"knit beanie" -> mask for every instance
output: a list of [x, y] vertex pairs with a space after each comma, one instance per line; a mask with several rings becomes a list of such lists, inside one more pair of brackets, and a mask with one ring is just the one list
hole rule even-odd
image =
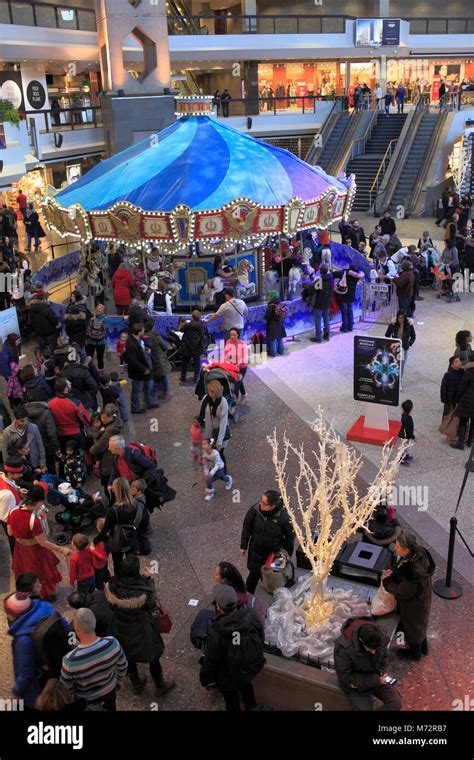
[[27, 592], [16, 592], [6, 597], [4, 601], [4, 609], [9, 618], [15, 620], [29, 610], [32, 605], [32, 600]]

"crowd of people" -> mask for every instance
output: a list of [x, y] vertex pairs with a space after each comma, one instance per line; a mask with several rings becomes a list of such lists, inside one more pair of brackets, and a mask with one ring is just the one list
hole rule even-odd
[[[127, 676], [135, 694], [143, 692], [147, 680], [139, 664], [146, 664], [157, 698], [169, 691], [175, 682], [164, 674], [161, 662], [165, 648], [162, 634], [169, 631], [169, 617], [159, 601], [153, 572], [139, 558], [150, 556], [154, 509], [173, 499], [176, 493], [169, 485], [152, 446], [131, 440], [128, 419], [169, 402], [170, 343], [155, 327], [149, 303], [153, 295], [143, 280], [141, 267], [128, 267], [119, 248], [106, 255], [97, 246], [80, 269], [77, 286], [62, 311], [55, 308], [41, 282], [26, 281], [23, 296], [28, 317], [19, 321], [21, 334], [9, 334], [0, 353], [0, 375], [5, 379], [8, 404], [1, 403], [3, 470], [0, 474], [0, 519], [11, 551], [16, 590], [3, 600], [13, 647], [15, 681], [12, 692], [32, 710], [116, 709], [116, 696]], [[256, 593], [267, 558], [281, 551], [293, 555], [295, 534], [279, 492], [267, 489], [244, 517], [240, 541], [240, 556], [248, 558], [246, 581], [234, 565], [222, 560], [215, 569], [212, 608], [207, 613], [199, 683], [206, 689], [218, 687], [228, 711], [257, 708], [252, 682], [264, 665], [264, 613]], [[222, 361], [236, 373], [232, 398], [218, 379], [204, 380], [199, 409], [190, 421], [190, 454], [193, 464], [202, 471], [202, 495], [206, 504], [216, 498], [216, 484], [230, 492], [234, 481], [227, 464], [233, 405], [247, 401], [245, 377], [249, 362], [248, 344], [242, 339], [248, 313], [248, 305], [227, 286], [218, 297], [213, 314], [205, 318], [198, 308], [179, 322], [179, 367], [182, 384], [191, 365], [195, 384], [203, 381], [202, 363], [209, 343], [207, 324], [219, 320], [225, 336]], [[413, 316], [420, 293], [434, 266], [468, 267], [474, 250], [465, 219], [459, 212], [461, 200], [451, 191], [446, 205], [445, 250], [438, 253], [427, 230], [416, 245], [402, 246], [395, 221], [387, 210], [368, 237], [357, 219], [340, 225], [341, 240], [370, 260], [377, 281], [393, 285], [399, 308], [386, 330], [386, 337], [402, 340], [403, 366], [416, 339]], [[393, 564], [382, 576], [384, 589], [395, 598], [406, 643], [396, 654], [415, 661], [428, 654], [427, 636], [434, 565], [432, 557], [396, 519], [394, 511], [381, 502], [363, 534], [364, 540], [393, 548]], [[373, 709], [373, 696], [380, 700], [385, 710], [401, 710], [402, 698], [387, 674], [388, 638], [381, 623], [371, 617], [347, 620], [335, 645], [334, 662], [340, 685], [354, 710]], [[309, 261], [318, 279], [302, 293], [314, 311], [316, 344], [330, 339], [330, 309], [334, 298], [341, 313], [341, 332], [353, 332], [355, 291], [364, 274], [355, 262], [339, 270], [333, 267], [327, 241], [312, 249]], [[444, 416], [454, 413], [459, 417], [457, 449], [472, 441], [474, 413], [474, 356], [471, 333], [460, 331], [441, 389]], [[265, 313], [268, 355], [283, 354], [286, 314], [281, 292], [273, 291]], [[108, 288], [112, 294], [116, 312], [126, 318], [127, 328], [116, 341], [117, 367], [112, 371], [107, 354]], [[62, 559], [67, 559], [72, 620], [54, 613]], [[400, 436], [414, 441], [413, 403], [404, 401]], [[54, 508], [56, 520], [66, 528], [64, 543], [53, 542], [47, 513]], [[221, 257], [215, 257], [215, 274], [228, 278], [233, 267]], [[245, 643], [240, 649], [232, 646], [231, 634], [237, 631]], [[54, 617], [54, 631], [41, 623]], [[277, 265], [284, 281], [284, 257]], [[407, 452], [402, 463], [407, 465], [413, 457]], [[33, 332], [37, 345], [26, 342]], [[2, 248], [7, 262], [8, 239]]]

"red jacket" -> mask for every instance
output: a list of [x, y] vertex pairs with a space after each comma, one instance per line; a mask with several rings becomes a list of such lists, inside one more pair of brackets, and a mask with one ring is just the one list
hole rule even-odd
[[91, 425], [91, 420], [89, 415], [81, 403], [64, 396], [52, 398], [47, 404], [54, 418], [59, 436], [72, 436], [80, 433], [80, 425]]
[[112, 282], [114, 293], [114, 301], [116, 306], [129, 306], [131, 302], [131, 295], [130, 290], [134, 288], [135, 284], [132, 274], [127, 270], [123, 268], [118, 268], [112, 278]]
[[88, 548], [90, 553], [91, 553], [93, 566], [96, 570], [101, 569], [107, 566], [108, 555], [105, 546], [105, 542], [101, 541], [95, 545], [91, 544]]
[[75, 551], [70, 557], [69, 564], [70, 562], [70, 585], [73, 586], [76, 581], [80, 581], [94, 576], [95, 575], [92, 555], [88, 547], [81, 551]]

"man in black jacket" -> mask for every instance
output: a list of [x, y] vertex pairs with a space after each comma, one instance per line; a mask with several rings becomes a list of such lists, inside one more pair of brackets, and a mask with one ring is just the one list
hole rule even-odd
[[249, 573], [246, 583], [248, 593], [254, 593], [261, 576], [261, 568], [265, 563], [271, 553], [277, 552], [283, 548], [291, 557], [294, 546], [294, 533], [287, 510], [283, 506], [280, 495], [277, 491], [267, 489], [262, 496], [259, 503], [250, 508], [245, 517], [241, 536], [240, 553], [244, 557], [248, 549], [247, 565]]
[[330, 341], [330, 318], [329, 314], [334, 282], [333, 276], [329, 271], [327, 265], [321, 264], [318, 275], [315, 281], [308, 289], [309, 295], [307, 301], [313, 305], [315, 326], [315, 336], [311, 338], [312, 342], [322, 343], [321, 319], [323, 320], [324, 326], [324, 340]]
[[340, 686], [344, 692], [355, 711], [370, 711], [374, 710], [372, 696], [383, 702], [383, 706], [377, 709], [381, 711], [397, 711], [401, 710], [402, 703], [400, 695], [393, 685], [386, 682], [387, 674], [385, 670], [388, 659], [388, 647], [389, 641], [386, 629], [373, 623], [370, 618], [350, 618], [343, 625], [341, 629], [341, 636], [335, 641], [334, 656], [334, 663]]
[[265, 660], [263, 651], [264, 635], [262, 623], [253, 609], [238, 606], [237, 594], [232, 586], [217, 584], [212, 591], [217, 618], [210, 624], [204, 657], [201, 664], [200, 679], [201, 685], [207, 687], [214, 683], [224, 696], [226, 711], [240, 711], [240, 695], [247, 711], [252, 710], [256, 705], [252, 681], [263, 667]]
[[390, 216], [390, 212], [388, 209], [384, 211], [383, 217], [379, 221], [379, 225], [381, 228], [382, 235], [388, 235], [391, 237], [396, 231], [396, 225], [394, 219]]
[[59, 327], [59, 319], [48, 303], [46, 295], [42, 293], [38, 293], [31, 301], [29, 307], [30, 321], [33, 328], [38, 339], [38, 343], [41, 349], [49, 345], [53, 352], [56, 346], [56, 340]]
[[[146, 348], [143, 338], [145, 332], [143, 323], [135, 323], [127, 340], [125, 352], [125, 360], [127, 364], [129, 377], [132, 382], [131, 395], [131, 410], [132, 414], [145, 413], [147, 408], [152, 409], [159, 406], [154, 399], [154, 384], [152, 372], [152, 364], [150, 352]], [[140, 408], [140, 396], [143, 391], [145, 395], [146, 408]]]
[[352, 246], [355, 250], [359, 250], [359, 244], [362, 242], [365, 246], [366, 242], [366, 238], [365, 233], [363, 229], [360, 225], [358, 220], [353, 220], [351, 226], [349, 230], [349, 236], [351, 240]]
[[68, 359], [62, 369], [61, 376], [69, 381], [72, 389], [71, 395], [83, 404], [84, 408], [89, 411], [96, 407], [96, 398], [99, 388], [88, 367], [84, 366], [80, 360], [81, 347], [74, 342], [69, 348]]
[[193, 310], [192, 315], [192, 320], [186, 323], [183, 332], [183, 336], [179, 352], [182, 359], [181, 373], [180, 382], [186, 382], [186, 377], [189, 364], [192, 361], [194, 374], [194, 382], [198, 383], [200, 372], [200, 365], [201, 356], [205, 351], [207, 346], [208, 336], [207, 327], [201, 319], [201, 312], [198, 310]]

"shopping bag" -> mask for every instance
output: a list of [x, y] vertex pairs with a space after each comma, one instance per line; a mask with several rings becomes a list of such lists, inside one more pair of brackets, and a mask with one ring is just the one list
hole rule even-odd
[[441, 423], [439, 426], [439, 431], [447, 436], [448, 440], [457, 440], [458, 434], [459, 422], [459, 418], [456, 414], [456, 408], [443, 418]]
[[397, 601], [394, 595], [387, 591], [383, 585], [381, 584], [378, 589], [371, 602], [371, 614], [377, 616], [388, 614], [396, 609], [397, 605]]

